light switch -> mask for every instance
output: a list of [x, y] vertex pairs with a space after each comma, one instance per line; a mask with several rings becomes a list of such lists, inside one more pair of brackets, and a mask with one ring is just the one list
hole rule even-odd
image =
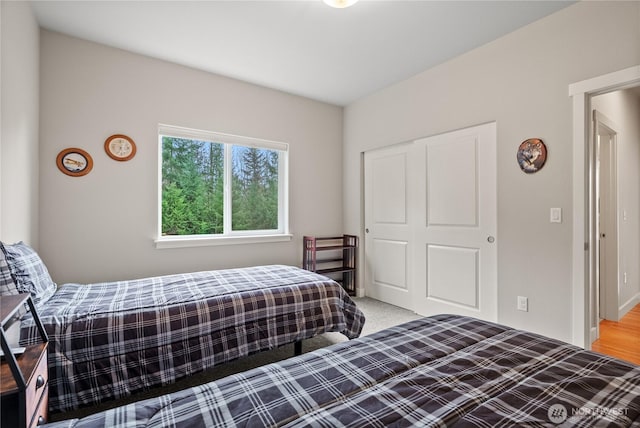
[[560, 208], [550, 208], [550, 222], [553, 223], [562, 223], [562, 209]]
[[528, 312], [528, 298], [524, 296], [518, 296], [517, 299], [517, 310]]

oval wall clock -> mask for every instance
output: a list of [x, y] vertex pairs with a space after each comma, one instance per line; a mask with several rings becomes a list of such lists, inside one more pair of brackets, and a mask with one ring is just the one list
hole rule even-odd
[[520, 144], [517, 154], [517, 160], [522, 171], [528, 174], [537, 172], [544, 166], [547, 156], [547, 150], [545, 145], [541, 139], [536, 138], [532, 138], [526, 140]]
[[75, 177], [83, 176], [89, 173], [93, 167], [93, 161], [88, 152], [78, 148], [68, 148], [61, 151], [56, 158], [56, 163], [61, 172], [67, 175]]
[[120, 134], [116, 134], [107, 138], [104, 145], [105, 150], [109, 157], [118, 161], [127, 161], [133, 158], [136, 153], [136, 146], [133, 140], [128, 136]]

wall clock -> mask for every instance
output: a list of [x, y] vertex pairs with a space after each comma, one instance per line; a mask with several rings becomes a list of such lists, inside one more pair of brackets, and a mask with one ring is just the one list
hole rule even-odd
[[57, 156], [56, 163], [61, 172], [67, 175], [75, 177], [86, 175], [92, 170], [93, 165], [93, 161], [90, 155], [84, 150], [77, 148], [68, 148], [61, 151]]
[[519, 165], [523, 172], [530, 174], [539, 171], [545, 164], [547, 157], [547, 148], [541, 139], [534, 138], [523, 141], [518, 148], [517, 159]]
[[120, 134], [116, 134], [107, 138], [104, 145], [105, 150], [109, 157], [118, 161], [127, 161], [133, 158], [136, 153], [136, 146], [133, 140], [128, 136]]

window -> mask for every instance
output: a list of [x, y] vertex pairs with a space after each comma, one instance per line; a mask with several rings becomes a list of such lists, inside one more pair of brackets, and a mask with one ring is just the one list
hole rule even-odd
[[289, 239], [287, 220], [287, 163], [288, 145], [283, 143], [162, 125], [159, 129], [160, 160], [159, 201], [160, 206], [158, 247], [167, 247], [215, 244]]

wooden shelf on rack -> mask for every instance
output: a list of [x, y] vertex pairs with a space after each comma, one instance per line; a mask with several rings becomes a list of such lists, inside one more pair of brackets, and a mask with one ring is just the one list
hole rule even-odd
[[325, 237], [305, 236], [303, 242], [303, 268], [314, 272], [328, 276], [340, 283], [349, 295], [356, 295], [357, 259], [358, 237], [354, 235], [337, 236]]

